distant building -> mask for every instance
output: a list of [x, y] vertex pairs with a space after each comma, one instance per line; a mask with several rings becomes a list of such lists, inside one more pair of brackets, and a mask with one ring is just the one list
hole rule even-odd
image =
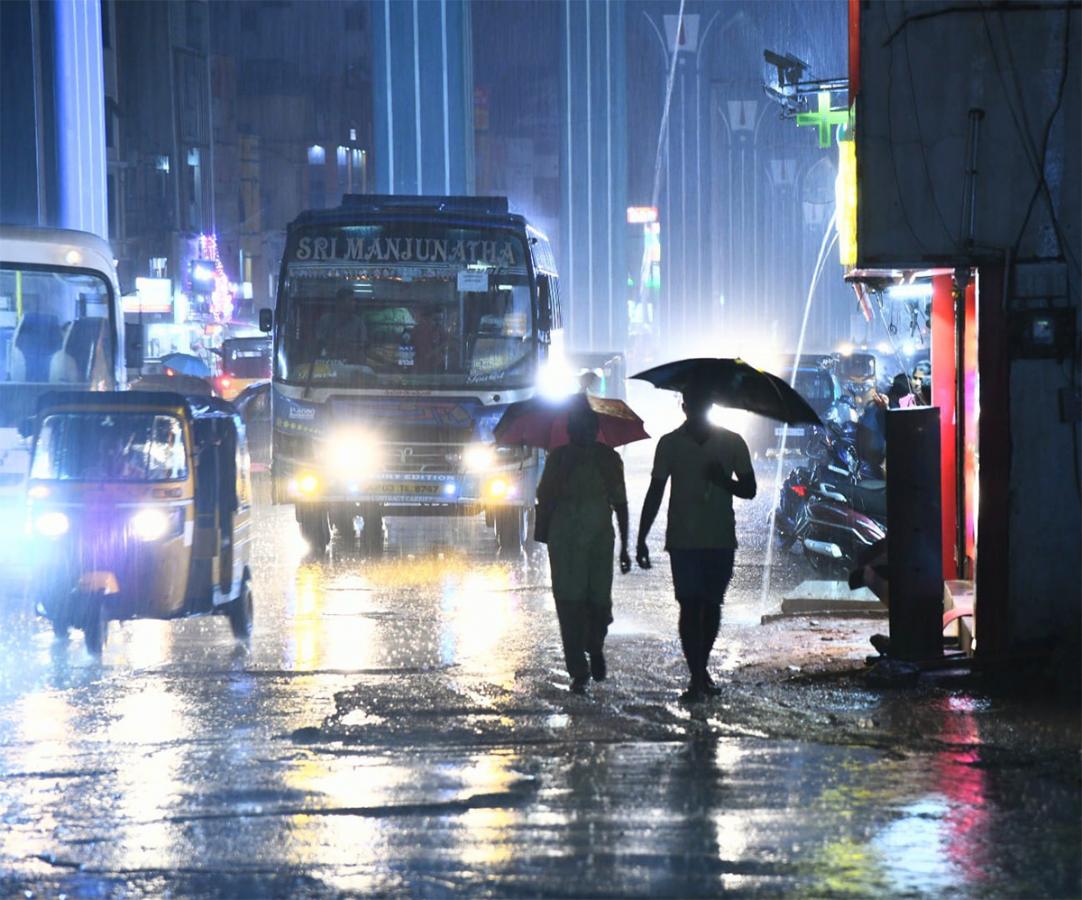
[[177, 289], [188, 287], [188, 263], [199, 256], [198, 236], [215, 230], [209, 60], [209, 3], [205, 0], [191, 0], [185, 3], [107, 3], [109, 17], [115, 22], [109, 33], [115, 36], [115, 81], [121, 86], [113, 126], [124, 138], [117, 155], [123, 177], [117, 221], [123, 223], [118, 247], [122, 290], [129, 290], [135, 277], [157, 274], [172, 278]]
[[103, 31], [99, 4], [52, 3], [41, 0], [4, 0], [0, 5], [0, 219], [11, 224], [57, 226], [84, 230], [106, 237], [109, 233], [106, 205], [106, 129], [102, 57]]
[[320, 1], [253, 2], [211, 4], [211, 73], [214, 132], [216, 214], [220, 253], [232, 276], [252, 285], [252, 308], [271, 304], [287, 225], [302, 209], [338, 206], [344, 193], [364, 190], [371, 137], [372, 100], [368, 4]]

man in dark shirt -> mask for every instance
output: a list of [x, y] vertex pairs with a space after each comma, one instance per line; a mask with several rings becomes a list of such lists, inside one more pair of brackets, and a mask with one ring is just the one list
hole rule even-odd
[[756, 492], [756, 482], [748, 448], [741, 435], [709, 424], [708, 414], [713, 402], [710, 392], [692, 389], [684, 393], [685, 424], [658, 440], [650, 486], [643, 507], [638, 537], [637, 562], [644, 570], [651, 567], [646, 538], [660, 508], [666, 481], [672, 478], [665, 549], [669, 552], [676, 598], [680, 606], [679, 633], [691, 680], [681, 699], [693, 703], [719, 693], [708, 672], [708, 659], [719, 631], [721, 605], [733, 571], [737, 543], [732, 498], [752, 499]]

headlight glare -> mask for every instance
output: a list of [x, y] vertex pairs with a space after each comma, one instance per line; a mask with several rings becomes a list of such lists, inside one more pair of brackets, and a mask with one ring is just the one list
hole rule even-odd
[[331, 436], [325, 451], [325, 460], [329, 469], [337, 476], [355, 478], [366, 476], [379, 468], [381, 459], [380, 444], [375, 438], [362, 432], [346, 432]]
[[492, 445], [482, 444], [475, 444], [467, 447], [463, 455], [463, 462], [466, 470], [472, 472], [483, 472], [493, 467], [496, 461], [496, 451]]
[[161, 510], [153, 508], [146, 508], [135, 513], [130, 520], [130, 529], [133, 536], [142, 541], [149, 542], [159, 540], [167, 535], [170, 529], [170, 516]]
[[40, 514], [34, 521], [35, 527], [38, 533], [46, 537], [53, 538], [61, 537], [68, 532], [71, 523], [65, 513], [57, 511], [51, 511]]
[[315, 495], [319, 488], [319, 481], [315, 475], [309, 473], [301, 476], [296, 482], [296, 491], [301, 494], [307, 496]]

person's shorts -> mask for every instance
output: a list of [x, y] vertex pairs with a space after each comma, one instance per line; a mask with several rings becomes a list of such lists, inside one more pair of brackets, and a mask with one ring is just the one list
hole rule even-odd
[[681, 604], [692, 602], [707, 604], [721, 604], [733, 573], [735, 550], [731, 549], [710, 548], [706, 549], [671, 549], [669, 553], [675, 596]]

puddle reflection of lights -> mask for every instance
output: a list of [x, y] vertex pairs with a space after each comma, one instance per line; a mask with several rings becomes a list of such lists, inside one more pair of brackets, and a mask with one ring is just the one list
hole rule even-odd
[[[77, 752], [70, 742], [77, 732], [73, 722], [75, 711], [59, 692], [41, 691], [26, 694], [14, 702], [9, 719], [18, 738], [9, 743], [4, 756], [5, 770], [10, 773], [67, 769]], [[6, 822], [3, 846], [4, 860], [29, 859], [36, 854], [49, 852], [56, 846], [52, 836], [57, 834], [61, 826], [55, 814], [57, 808], [52, 793], [34, 791], [26, 794], [20, 805], [19, 816], [34, 823], [34, 828], [13, 827], [14, 823]]]
[[[460, 859], [468, 865], [484, 866], [507, 862], [516, 848], [515, 842], [511, 840], [511, 826], [517, 815], [513, 810], [501, 807], [469, 809], [462, 818], [464, 840], [459, 844], [458, 851]], [[462, 770], [462, 793], [467, 794], [495, 795], [506, 791], [520, 776], [510, 769], [511, 759], [500, 756], [485, 756], [476, 765]]]
[[878, 852], [884, 872], [888, 877], [892, 888], [902, 891], [932, 892], [957, 887], [958, 874], [949, 860], [949, 830], [946, 822], [950, 806], [940, 794], [927, 796], [900, 809], [901, 817], [873, 838], [872, 846]]
[[493, 568], [469, 573], [459, 582], [446, 584], [443, 598], [444, 626], [442, 645], [442, 662], [446, 664], [468, 660], [509, 691], [513, 688], [517, 656], [510, 655], [508, 648], [514, 644], [505, 639], [513, 621], [517, 598], [509, 588], [510, 580], [507, 568]]
[[[404, 767], [384, 764], [380, 762], [357, 764], [337, 759], [311, 759], [302, 761], [288, 770], [283, 781], [289, 789], [307, 798], [304, 802], [305, 807], [372, 808], [386, 806], [409, 792], [416, 784], [416, 774]], [[334, 881], [333, 871], [338, 867], [353, 873], [372, 870], [388, 858], [387, 820], [359, 816], [293, 815], [287, 832], [288, 852], [292, 864], [328, 863], [329, 848], [339, 848], [342, 856], [320, 876], [330, 883]], [[340, 887], [369, 894], [363, 883], [358, 885], [353, 874], [345, 874], [349, 881]]]
[[[109, 710], [113, 720], [109, 730], [110, 741], [133, 746], [132, 759], [117, 765], [117, 805], [121, 822], [139, 823], [139, 827], [126, 834], [122, 827], [119, 834], [120, 854], [126, 865], [143, 867], [176, 865], [177, 844], [174, 826], [166, 820], [174, 810], [180, 796], [189, 789], [187, 782], [179, 776], [185, 765], [185, 738], [190, 737], [191, 727], [178, 696], [167, 690], [161, 681], [139, 687], [137, 693], [125, 694]], [[150, 742], [154, 747], [140, 748]]]
[[[748, 828], [751, 820], [745, 812], [718, 811], [712, 816], [720, 861], [741, 859], [749, 844]], [[719, 740], [714, 750], [713, 759], [717, 780], [722, 783], [726, 781], [728, 773], [735, 770], [746, 754], [740, 747], [736, 740]], [[739, 883], [731, 884], [727, 877], [725, 884], [726, 889], [740, 887]]]
[[328, 585], [326, 572], [319, 566], [307, 566], [297, 569], [294, 586], [292, 628], [291, 663], [295, 670], [303, 672], [327, 667], [345, 669], [366, 668], [373, 664], [373, 652], [379, 644], [378, 622], [356, 614], [355, 586], [342, 591], [338, 582]]

